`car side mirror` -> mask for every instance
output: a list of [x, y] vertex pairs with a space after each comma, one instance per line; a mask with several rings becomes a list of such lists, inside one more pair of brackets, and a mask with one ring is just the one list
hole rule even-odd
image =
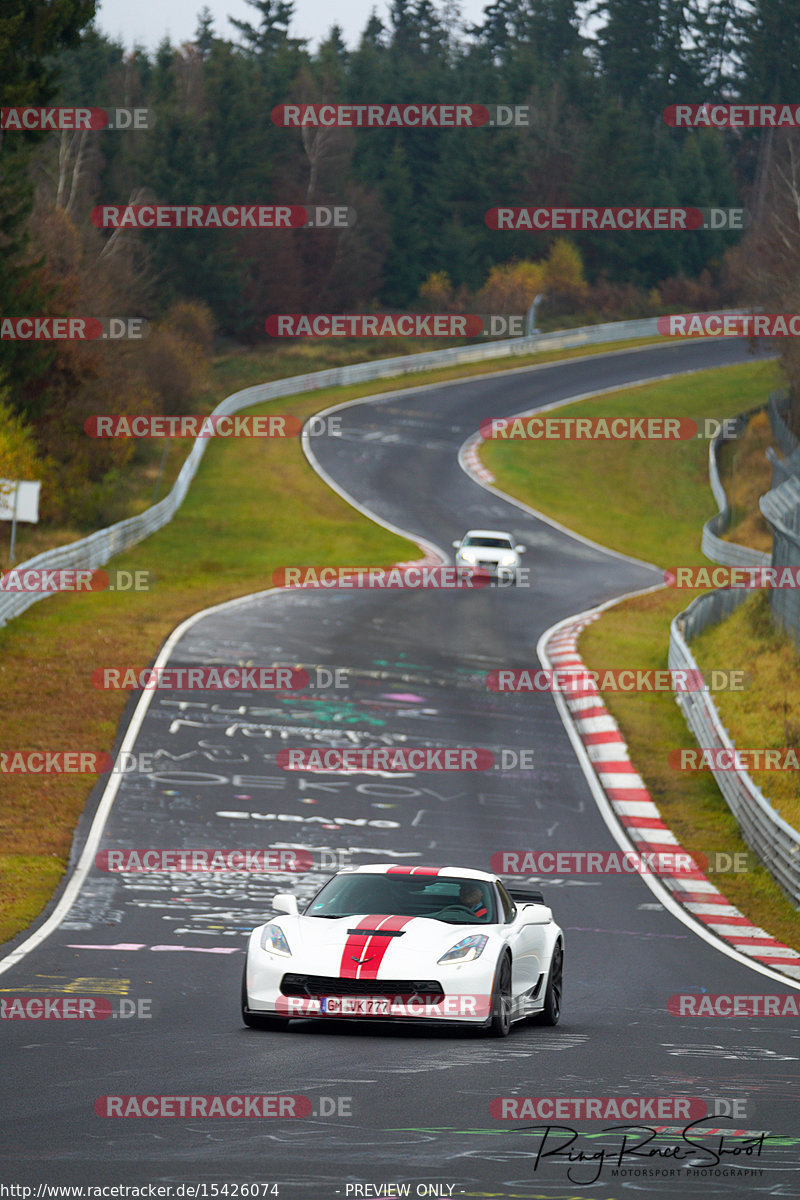
[[455, 540], [451, 542], [452, 546], [456, 548], [460, 547], [461, 543], [461, 541], [459, 540]]
[[519, 544], [514, 547], [517, 553], [521, 553], [525, 552], [526, 548], [523, 544]]
[[275, 911], [286, 913], [290, 915], [298, 915], [298, 906], [296, 897], [290, 893], [279, 893], [274, 896], [272, 904]]

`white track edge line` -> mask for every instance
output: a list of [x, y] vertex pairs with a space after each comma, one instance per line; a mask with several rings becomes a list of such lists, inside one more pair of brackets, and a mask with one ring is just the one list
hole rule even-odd
[[[800, 991], [800, 983], [781, 973], [772, 970], [737, 951], [728, 943], [709, 932], [706, 926], [694, 918], [672, 895], [659, 876], [642, 872], [639, 877], [668, 911], [700, 938], [741, 965], [781, 984]], [[625, 833], [597, 776], [562, 695], [553, 691], [553, 699], [582, 770], [605, 824], [621, 849], [638, 853], [637, 849]], [[561, 620], [542, 633], [535, 651], [546, 670], [552, 666], [546, 650], [546, 643], [555, 632], [581, 618], [595, 615], [621, 602], [660, 589], [648, 588], [633, 592]]]
[[[94, 856], [115, 800], [122, 778], [122, 772], [112, 773], [106, 785], [89, 829], [84, 847], [63, 892], [51, 914], [32, 934], [0, 960], [0, 975], [16, 964], [55, 931], [69, 911], [81, 888], [94, 861]], [[178, 625], [168, 636], [157, 655], [152, 669], [157, 670], [164, 666], [177, 642], [200, 619], [226, 608], [237, 606], [282, 590], [281, 588], [270, 588], [263, 591], [237, 597], [194, 613]], [[132, 716], [116, 757], [132, 749], [157, 688], [143, 691]]]
[[[72, 906], [93, 863], [95, 853], [118, 792], [121, 776], [112, 772], [92, 820], [85, 844], [78, 861], [52, 913], [32, 934], [0, 960], [0, 975], [14, 966], [55, 931]], [[355, 398], [322, 410], [313, 416], [322, 416], [357, 403], [375, 403], [413, 392], [433, 389], [467, 381], [545, 369], [572, 360], [566, 359], [455, 379], [377, 395]], [[301, 444], [309, 464], [329, 486], [358, 511], [375, 522], [420, 546], [425, 551], [431, 550], [441, 555], [440, 548], [411, 534], [373, 514], [333, 482], [318, 462], [310, 448], [306, 422], [302, 431]], [[177, 641], [198, 621], [211, 613], [252, 601], [284, 589], [270, 588], [199, 610], [179, 624], [166, 639], [153, 664], [154, 668], [162, 667]], [[156, 689], [145, 691], [140, 698], [121, 743], [118, 755], [128, 751], [135, 741]], [[649, 350], [660, 345], [656, 343], [589, 355], [575, 355], [576, 359], [587, 360]], [[682, 346], [683, 338], [664, 345]]]

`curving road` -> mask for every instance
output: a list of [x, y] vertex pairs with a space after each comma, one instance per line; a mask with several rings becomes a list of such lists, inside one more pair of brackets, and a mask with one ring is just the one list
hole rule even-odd
[[[275, 1183], [284, 1198], [392, 1195], [389, 1185], [409, 1184], [411, 1194], [516, 1197], [800, 1197], [798, 1117], [790, 1102], [800, 1059], [797, 1018], [678, 1019], [666, 1010], [669, 995], [694, 991], [757, 995], [792, 992], [792, 987], [737, 964], [664, 910], [640, 878], [549, 877], [545, 893], [566, 933], [565, 1013], [557, 1030], [519, 1025], [504, 1042], [448, 1031], [295, 1023], [285, 1035], [246, 1030], [239, 1022], [238, 990], [245, 932], [268, 915], [273, 893], [295, 883], [277, 875], [112, 873], [90, 869], [58, 927], [29, 950], [20, 938], [0, 962], [0, 997], [88, 995], [148, 1003], [153, 1016], [99, 1021], [3, 1021], [1, 1180], [29, 1184], [161, 1184], [189, 1184]], [[348, 689], [281, 693], [160, 692], [142, 701], [126, 744], [154, 756], [155, 772], [124, 776], [99, 841], [89, 831], [99, 792], [79, 828], [76, 852], [128, 848], [304, 846], [343, 861], [452, 862], [487, 868], [494, 849], [615, 849], [550, 697], [494, 695], [484, 688], [486, 670], [533, 663], [538, 637], [558, 620], [601, 601], [660, 582], [660, 572], [593, 547], [476, 486], [457, 466], [457, 450], [483, 419], [646, 378], [743, 361], [745, 346], [711, 341], [617, 353], [403, 393], [341, 409], [343, 436], [313, 442], [321, 470], [366, 509], [435, 546], [446, 547], [470, 525], [508, 528], [531, 549], [532, 587], [468, 592], [283, 591], [248, 598], [196, 618], [166, 649], [171, 665], [286, 664], [344, 669]], [[573, 1122], [583, 1161], [543, 1154], [542, 1121], [493, 1119], [488, 1106], [494, 1096], [700, 1097], [722, 1116], [708, 1120], [697, 1150], [676, 1150], [685, 1121], [655, 1121], [661, 1131], [613, 1176], [622, 1135], [600, 1133], [602, 1123]], [[322, 777], [283, 772], [274, 761], [284, 746], [391, 744], [406, 737], [410, 743], [533, 750], [533, 769], [450, 775]], [[258, 1094], [308, 1095], [315, 1115], [300, 1120], [116, 1119], [95, 1115], [95, 1101], [104, 1095]], [[307, 872], [296, 883], [307, 894], [320, 877]]]

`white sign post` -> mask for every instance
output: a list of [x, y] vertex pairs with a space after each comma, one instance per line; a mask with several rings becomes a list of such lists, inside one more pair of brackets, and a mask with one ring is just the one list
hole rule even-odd
[[41, 482], [37, 481], [17, 481], [0, 479], [0, 520], [8, 520], [12, 522], [9, 562], [13, 564], [15, 560], [16, 521], [38, 523], [39, 518], [38, 507]]

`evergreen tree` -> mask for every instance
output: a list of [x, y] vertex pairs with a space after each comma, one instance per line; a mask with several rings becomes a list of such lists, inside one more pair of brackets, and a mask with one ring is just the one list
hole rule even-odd
[[797, 0], [750, 0], [748, 11], [739, 15], [737, 22], [742, 69], [739, 92], [747, 103], [796, 103], [800, 90], [800, 24]]
[[597, 45], [607, 96], [624, 106], [636, 102], [647, 112], [651, 111], [653, 95], [661, 75], [660, 51], [661, 41], [661, 0], [601, 0], [595, 11], [605, 19], [597, 35]]
[[206, 4], [198, 15], [198, 25], [194, 37], [194, 42], [203, 60], [207, 60], [215, 40], [213, 29], [213, 15]]
[[[94, 17], [96, 0], [51, 0], [46, 6], [33, 0], [4, 0], [0, 15], [0, 106], [46, 105], [53, 99], [58, 81], [58, 52], [75, 44], [81, 31]], [[47, 296], [41, 282], [41, 263], [30, 261], [30, 242], [25, 225], [34, 204], [29, 171], [32, 154], [45, 135], [41, 133], [0, 129], [0, 313], [22, 316], [46, 312]], [[32, 402], [32, 392], [20, 387], [44, 375], [53, 357], [52, 350], [39, 342], [33, 345], [0, 339], [0, 368], [14, 384], [12, 391], [14, 402], [22, 411]]]

